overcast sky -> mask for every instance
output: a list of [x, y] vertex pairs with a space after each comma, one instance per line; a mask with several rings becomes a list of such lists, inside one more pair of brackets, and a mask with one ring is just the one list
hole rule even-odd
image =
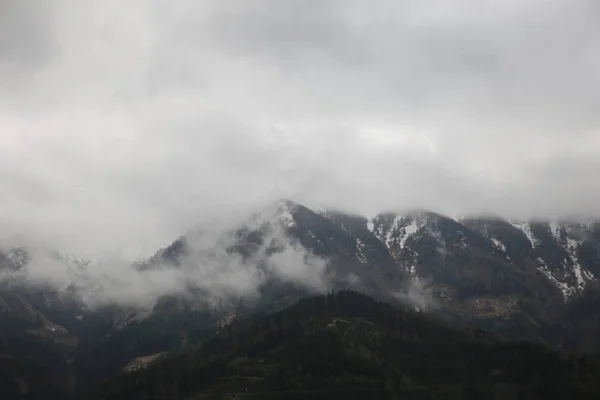
[[452, 214], [488, 211], [511, 216], [574, 214], [600, 215], [600, 3], [595, 0], [389, 0], [290, 1], [284, 0], [203, 0], [159, 1], [1, 0], [0, 11], [0, 239], [25, 237], [82, 253], [109, 250], [132, 257], [152, 253], [195, 223], [272, 199], [285, 198], [364, 213], [418, 206]]

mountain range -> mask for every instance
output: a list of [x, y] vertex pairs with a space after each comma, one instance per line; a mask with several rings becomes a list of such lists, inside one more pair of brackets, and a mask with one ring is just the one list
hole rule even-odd
[[[231, 324], [257, 312], [271, 312], [287, 307], [302, 297], [330, 291], [355, 290], [415, 313], [424, 313], [442, 321], [481, 328], [508, 339], [525, 339], [572, 351], [588, 353], [600, 351], [600, 223], [596, 221], [512, 221], [497, 217], [473, 217], [456, 219], [428, 211], [385, 213], [370, 217], [331, 210], [315, 210], [287, 200], [280, 201], [228, 227], [198, 226], [149, 258], [108, 277], [93, 270], [93, 262], [55, 252], [43, 253], [23, 247], [0, 250], [0, 390], [10, 390], [18, 396], [35, 398], [38, 389], [64, 399], [89, 389], [137, 364], [152, 361], [155, 355], [201, 343]], [[37, 269], [55, 263], [73, 275], [70, 280], [31, 280], [30, 267], [35, 264]], [[113, 293], [132, 301], [109, 301]], [[144, 304], [137, 302], [136, 292], [146, 296]], [[137, 283], [126, 280], [135, 275]]]

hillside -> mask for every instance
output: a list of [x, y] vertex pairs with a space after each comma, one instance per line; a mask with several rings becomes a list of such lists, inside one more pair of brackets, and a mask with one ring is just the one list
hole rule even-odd
[[304, 298], [294, 305], [278, 312], [231, 324], [215, 338], [198, 347], [193, 347], [161, 358], [153, 364], [105, 385], [104, 393], [89, 396], [95, 399], [178, 399], [261, 398], [265, 399], [312, 398], [329, 398], [336, 395], [345, 398], [363, 398], [368, 395], [380, 398], [493, 398], [537, 398], [541, 399], [596, 398], [600, 395], [600, 360], [596, 357], [578, 357], [554, 352], [542, 346], [524, 342], [501, 341], [478, 329], [461, 329], [440, 323], [421, 314], [403, 311], [356, 292], [344, 291], [338, 293]]

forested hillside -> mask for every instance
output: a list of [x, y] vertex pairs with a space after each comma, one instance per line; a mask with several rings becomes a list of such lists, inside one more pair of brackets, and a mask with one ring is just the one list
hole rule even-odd
[[424, 315], [401, 310], [356, 292], [342, 291], [337, 293], [305, 298], [290, 307], [275, 313], [233, 323], [213, 339], [201, 346], [189, 348], [161, 358], [149, 367], [133, 372], [103, 386], [101, 393], [92, 393], [81, 398], [100, 399], [185, 399], [255, 398], [268, 399], [311, 398], [386, 398], [519, 399], [596, 399], [600, 394], [600, 359], [591, 356], [583, 357], [558, 353], [543, 346], [525, 342], [509, 342], [496, 339], [484, 331], [474, 328], [460, 328], [443, 324]]

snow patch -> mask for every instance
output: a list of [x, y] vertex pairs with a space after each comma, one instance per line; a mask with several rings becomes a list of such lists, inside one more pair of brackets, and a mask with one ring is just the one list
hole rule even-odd
[[401, 237], [399, 244], [400, 248], [404, 248], [406, 240], [412, 235], [417, 232], [418, 228], [419, 228], [415, 220], [413, 219], [410, 224], [405, 227], [404, 228], [404, 236]]
[[[576, 288], [580, 291], [584, 290], [585, 286], [587, 280], [594, 279], [592, 274], [588, 271], [585, 270], [579, 262], [577, 255], [577, 250], [581, 244], [581, 241], [573, 237], [572, 229], [567, 224], [566, 228], [562, 227], [556, 220], [549, 223], [550, 230], [554, 238], [555, 242], [563, 247], [568, 255], [563, 262], [563, 266], [567, 274], [575, 277], [576, 281]], [[566, 235], [561, 236], [561, 229], [566, 229]], [[569, 258], [572, 263], [567, 263]], [[579, 226], [583, 229], [583, 226]]]
[[506, 248], [504, 244], [498, 239], [496, 238], [491, 238], [492, 243], [493, 243], [496, 248], [503, 251], [504, 252], [506, 252]]
[[367, 258], [365, 254], [367, 247], [358, 237], [356, 240], [356, 246], [358, 251], [357, 256], [357, 257], [360, 262], [360, 263], [365, 264], [367, 263]]
[[374, 224], [372, 220], [370, 218], [367, 222], [367, 229], [371, 232], [373, 233], [374, 231]]
[[323, 244], [320, 239], [317, 238], [314, 233], [310, 230], [309, 229], [308, 234], [312, 239], [313, 239], [321, 246], [323, 246]]
[[397, 246], [402, 250], [405, 246], [406, 240], [411, 236], [417, 232], [420, 226], [415, 219], [399, 216], [395, 216], [387, 228], [381, 225], [373, 227], [375, 236], [390, 249]]
[[506, 252], [506, 247], [502, 241], [496, 238], [492, 238], [489, 240], [491, 240], [495, 248], [501, 251], [506, 254], [505, 255], [506, 259], [510, 261], [511, 259], [507, 253]]
[[395, 240], [392, 237], [393, 235], [398, 229], [401, 218], [397, 216], [396, 216], [392, 222], [392, 223], [389, 229], [386, 233], [385, 239], [385, 243], [388, 248], [391, 248], [394, 244]]
[[530, 242], [532, 246], [532, 248], [534, 248], [539, 244], [539, 240], [535, 238], [531, 230], [531, 228], [529, 223], [525, 221], [511, 221], [511, 224], [518, 229], [525, 233], [525, 234], [527, 238]]
[[538, 270], [543, 274], [552, 282], [558, 287], [562, 294], [565, 302], [572, 296], [574, 290], [566, 284], [556, 279], [552, 274], [545, 262], [541, 257], [537, 257], [538, 266]]
[[578, 285], [579, 290], [583, 290], [585, 286], [585, 281], [584, 277], [583, 270], [578, 260], [576, 253], [580, 243], [576, 240], [571, 237], [567, 237], [566, 250], [573, 263], [573, 268], [577, 282], [577, 287]]

